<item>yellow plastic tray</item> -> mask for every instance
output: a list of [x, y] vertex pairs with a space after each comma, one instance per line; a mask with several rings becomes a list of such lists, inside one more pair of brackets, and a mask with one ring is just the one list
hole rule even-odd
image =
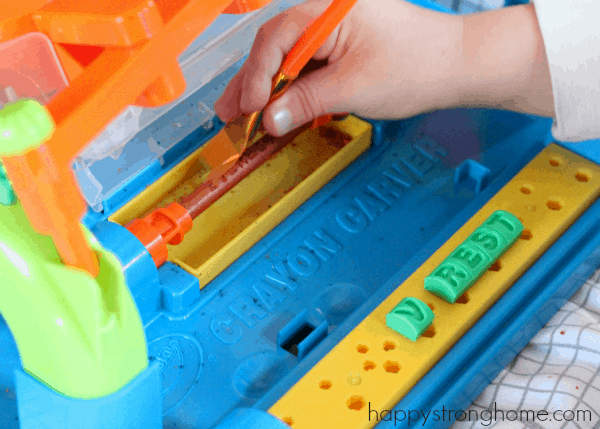
[[[329, 125], [354, 138], [342, 149], [336, 148], [319, 135], [318, 129], [304, 131], [290, 144], [233, 188], [209, 208], [194, 220], [194, 225], [181, 244], [169, 247], [169, 260], [198, 278], [202, 288], [288, 216], [318, 190], [371, 146], [371, 125], [351, 115], [344, 120]], [[123, 225], [133, 219], [142, 217], [156, 208], [164, 206], [190, 193], [205, 180], [206, 174], [199, 159], [200, 148], [108, 219]]]

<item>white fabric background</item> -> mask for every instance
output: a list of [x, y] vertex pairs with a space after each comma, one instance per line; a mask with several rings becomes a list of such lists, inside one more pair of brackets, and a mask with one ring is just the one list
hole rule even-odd
[[600, 428], [600, 269], [583, 286], [578, 292], [534, 338], [509, 366], [502, 371], [496, 379], [473, 403], [470, 410], [482, 411], [488, 409], [496, 402], [496, 409], [507, 411], [533, 410], [533, 411], [546, 410], [549, 414], [557, 410], [591, 411], [587, 415], [588, 421], [551, 421], [551, 414], [547, 421], [496, 422], [482, 421], [478, 422], [472, 421], [456, 422], [451, 429], [492, 428], [498, 429], [585, 428]]

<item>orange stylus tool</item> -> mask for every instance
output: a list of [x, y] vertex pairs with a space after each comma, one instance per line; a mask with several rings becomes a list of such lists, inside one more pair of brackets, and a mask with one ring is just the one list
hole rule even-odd
[[[333, 0], [324, 13], [313, 21], [305, 30], [298, 41], [287, 55], [273, 80], [270, 99], [267, 106], [284, 92], [327, 39], [355, 4], [357, 0]], [[208, 144], [201, 155], [211, 169], [208, 178], [210, 180], [222, 175], [237, 162], [257, 133], [262, 122], [263, 110], [247, 115], [243, 115], [229, 122]], [[319, 119], [330, 119], [327, 117]]]
[[[278, 72], [273, 79], [270, 99], [265, 108], [282, 95], [292, 82], [297, 78], [301, 71], [353, 7], [357, 0], [333, 0], [324, 13], [312, 22], [305, 30], [298, 41], [286, 56]], [[248, 115], [246, 125], [246, 146], [255, 136], [262, 121], [264, 109]]]

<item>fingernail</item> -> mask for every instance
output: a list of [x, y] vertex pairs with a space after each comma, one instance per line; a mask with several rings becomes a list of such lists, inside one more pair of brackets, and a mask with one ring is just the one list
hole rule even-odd
[[293, 122], [291, 112], [287, 108], [283, 108], [279, 110], [274, 114], [274, 123], [278, 133], [282, 135], [290, 131]]

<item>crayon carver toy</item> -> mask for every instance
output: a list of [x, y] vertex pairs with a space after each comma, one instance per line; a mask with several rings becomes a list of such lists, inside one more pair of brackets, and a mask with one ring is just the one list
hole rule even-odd
[[[450, 426], [456, 416], [408, 418], [408, 410], [465, 409], [600, 264], [600, 154], [591, 142], [569, 145], [551, 141], [549, 120], [506, 112], [475, 109], [436, 112], [401, 121], [367, 121], [347, 113], [321, 118], [279, 139], [263, 133], [260, 112], [224, 125], [210, 107], [244, 61], [260, 24], [299, 1], [111, 0], [24, 0], [0, 5], [0, 289], [0, 428], [294, 429]], [[273, 100], [297, 76], [327, 34], [353, 5], [352, 1], [334, 0], [317, 25], [309, 28], [273, 83]], [[450, 12], [429, 0], [414, 0], [419, 5]]]

